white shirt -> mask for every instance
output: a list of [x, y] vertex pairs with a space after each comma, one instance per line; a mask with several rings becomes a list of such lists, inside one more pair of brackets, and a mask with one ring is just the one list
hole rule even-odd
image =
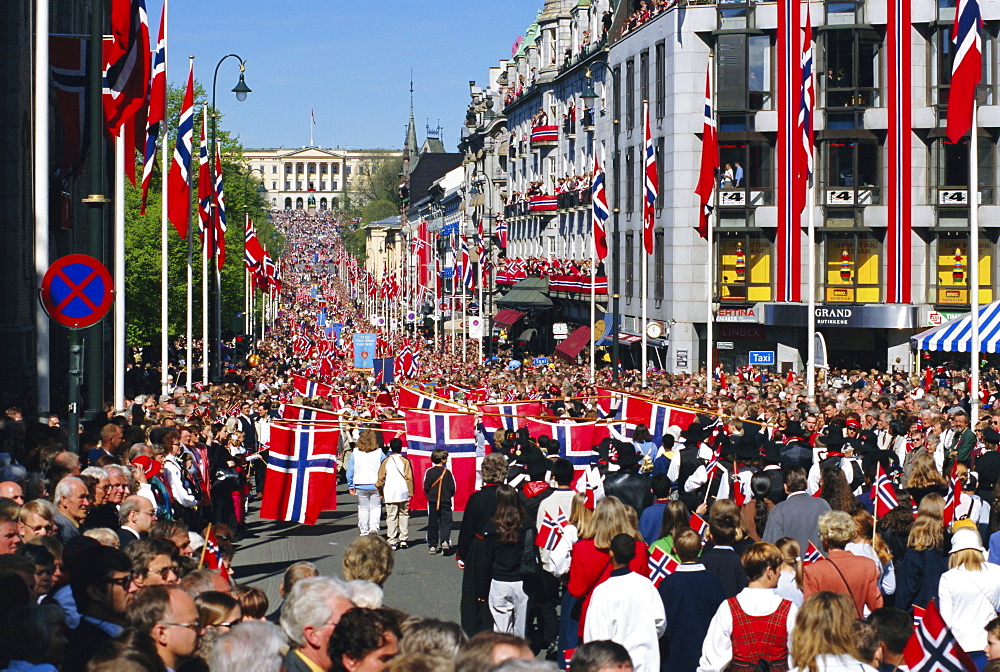
[[650, 580], [634, 572], [618, 576], [613, 575], [594, 589], [585, 622], [583, 641], [611, 640], [624, 646], [632, 658], [634, 672], [658, 672], [660, 668], [659, 638], [666, 630], [665, 612], [661, 598]]
[[[830, 654], [825, 654], [817, 657], [816, 660], [818, 672], [876, 672], [875, 668], [858, 660], [847, 654], [834, 655]], [[804, 672], [803, 668], [792, 668], [791, 672]]]
[[[687, 480], [684, 485], [685, 492], [693, 492], [699, 489], [703, 485], [709, 482], [708, 469], [704, 464], [698, 466], [692, 475]], [[729, 471], [720, 464], [717, 471], [711, 479], [714, 483], [716, 480], [719, 484], [718, 492], [716, 496], [717, 499], [728, 499], [730, 496], [730, 482]]]
[[[698, 672], [720, 672], [727, 667], [732, 660], [732, 646], [733, 620], [728, 601], [723, 601], [710, 623], [707, 635], [703, 645], [701, 658], [699, 662]], [[773, 613], [780, 606], [782, 599], [774, 589], [754, 588], [747, 587], [735, 596], [742, 610], [751, 616], [765, 616]], [[798, 609], [793, 603], [789, 608], [787, 623], [788, 647], [791, 648], [791, 635]]]
[[939, 602], [941, 615], [946, 624], [950, 626], [960, 646], [967, 652], [981, 651], [985, 648], [987, 641], [986, 624], [995, 617], [1000, 604], [1000, 566], [986, 562], [980, 571], [970, 571], [961, 567], [949, 570], [942, 575], [939, 584]]
[[191, 508], [197, 505], [198, 501], [184, 486], [182, 475], [182, 469], [175, 456], [170, 455], [165, 458], [163, 465], [163, 472], [169, 489], [172, 500], [179, 505], [187, 508]]
[[572, 548], [578, 539], [578, 531], [574, 524], [569, 524], [564, 528], [562, 537], [553, 550], [549, 552], [547, 560], [543, 560], [543, 568], [555, 576], [559, 577], [564, 576], [568, 573], [570, 566]]
[[[546, 513], [555, 520], [560, 512], [568, 519], [572, 506], [572, 502], [575, 492], [571, 489], [557, 489], [553, 491], [551, 495], [543, 500], [539, 506], [535, 523], [537, 532], [543, 529], [542, 524]], [[540, 547], [539, 552], [543, 568], [547, 571], [552, 572], [548, 560], [552, 552]]]

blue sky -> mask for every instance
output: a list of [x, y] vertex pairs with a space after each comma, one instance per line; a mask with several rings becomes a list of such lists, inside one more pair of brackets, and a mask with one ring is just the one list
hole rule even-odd
[[[195, 55], [195, 77], [209, 91], [215, 64], [228, 53], [236, 53], [247, 61], [246, 82], [254, 92], [241, 104], [230, 91], [238, 80], [238, 63], [230, 58], [219, 69], [217, 99], [227, 127], [239, 135], [246, 147], [298, 147], [309, 143], [310, 108], [315, 108], [314, 144], [325, 147], [402, 148], [409, 114], [409, 76], [413, 68], [415, 117], [418, 139], [423, 141], [425, 124], [442, 125], [445, 147], [454, 152], [469, 99], [468, 80], [484, 85], [489, 67], [510, 56], [511, 45], [533, 20], [544, 0], [366, 0], [170, 0], [168, 24], [168, 78], [176, 86], [186, 79], [188, 55]], [[159, 27], [162, 0], [146, 0], [153, 41]]]

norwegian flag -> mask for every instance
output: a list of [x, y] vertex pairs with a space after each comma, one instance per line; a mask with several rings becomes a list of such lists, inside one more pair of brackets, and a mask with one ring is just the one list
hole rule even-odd
[[709, 528], [708, 524], [702, 517], [695, 513], [692, 513], [689, 519], [689, 524], [691, 528], [704, 538]]
[[494, 437], [496, 430], [501, 429], [512, 431], [525, 426], [527, 422], [526, 416], [535, 416], [542, 415], [542, 402], [531, 402], [496, 404], [482, 404], [477, 407], [482, 416], [482, 423], [487, 442], [495, 448]]
[[498, 216], [496, 222], [494, 233], [498, 241], [499, 248], [507, 249], [508, 227], [506, 222], [503, 218]]
[[584, 492], [585, 496], [584, 503], [585, 508], [591, 510], [595, 510], [597, 499], [597, 489], [591, 478], [589, 470], [586, 470], [583, 477], [584, 483]]
[[549, 551], [554, 550], [556, 546], [563, 536], [563, 531], [565, 527], [569, 523], [568, 519], [560, 507], [556, 516], [554, 518], [547, 510], [544, 514], [542, 524], [536, 536], [535, 545]]
[[303, 335], [297, 335], [292, 341], [292, 346], [293, 352], [306, 352], [310, 344], [309, 339]]
[[[124, 124], [139, 115], [143, 115], [148, 96], [150, 83], [150, 56], [148, 22], [144, 0], [112, 0], [110, 22], [112, 40], [104, 42], [103, 55], [103, 103], [105, 122], [110, 133], [116, 137]], [[134, 155], [131, 161], [134, 167]]]
[[749, 483], [741, 479], [734, 473], [732, 480], [732, 487], [733, 499], [737, 506], [741, 506], [751, 500], [751, 498], [747, 491]]
[[206, 103], [203, 107], [202, 122], [200, 127], [198, 194], [199, 232], [204, 248], [205, 258], [210, 259], [213, 254], [211, 238], [211, 226], [213, 195], [213, 187], [210, 172], [208, 137], [208, 107]]
[[[408, 441], [408, 454], [413, 468], [414, 482], [423, 482], [423, 474], [431, 468], [430, 457], [433, 450], [440, 448], [449, 451], [449, 465], [455, 479], [457, 488], [454, 503], [454, 511], [463, 511], [469, 496], [475, 490], [476, 466], [475, 418], [462, 407], [432, 398], [409, 388], [401, 388], [398, 408], [403, 409]], [[411, 510], [424, 510], [428, 506], [422, 488], [417, 488], [410, 502]]]
[[944, 622], [934, 600], [927, 603], [922, 619], [916, 627], [903, 652], [903, 656], [908, 668], [913, 672], [976, 672], [977, 668], [968, 655], [959, 645], [953, 633]]
[[326, 398], [332, 396], [332, 386], [320, 382], [314, 381], [298, 374], [291, 374], [291, 378], [293, 387], [300, 395], [311, 398], [319, 396]]
[[598, 260], [604, 260], [608, 254], [607, 238], [605, 223], [609, 216], [609, 209], [605, 187], [605, 176], [599, 151], [595, 145], [594, 154], [594, 169], [591, 188], [592, 194], [593, 228], [592, 236], [594, 251]]
[[257, 237], [254, 225], [248, 214], [246, 219], [245, 234], [245, 262], [247, 270], [251, 272], [251, 278], [255, 276], [266, 254]]
[[712, 73], [710, 64], [706, 77], [706, 88], [705, 111], [703, 125], [701, 165], [698, 183], [695, 192], [700, 198], [701, 209], [699, 218], [698, 233], [703, 239], [708, 237], [708, 221], [714, 210], [714, 195], [719, 167], [719, 154], [717, 130], [714, 116], [712, 98]]
[[649, 578], [653, 583], [654, 587], [658, 587], [665, 578], [676, 571], [680, 564], [661, 548], [657, 547], [652, 550], [649, 555], [648, 565], [649, 571]]
[[950, 141], [956, 144], [970, 128], [976, 103], [975, 93], [982, 76], [982, 48], [979, 30], [982, 25], [982, 17], [978, 0], [959, 0], [952, 32], [952, 39], [955, 46], [947, 113], [947, 134]]
[[463, 235], [461, 242], [461, 267], [462, 271], [461, 275], [464, 285], [470, 289], [474, 288], [474, 276], [471, 262], [470, 253], [466, 238]]
[[610, 437], [610, 431], [608, 425], [591, 422], [585, 423], [564, 424], [548, 422], [528, 417], [525, 424], [532, 436], [546, 435], [559, 443], [559, 455], [573, 463], [576, 474], [574, 484], [590, 465], [593, 455], [593, 446], [599, 444], [606, 438]]
[[215, 249], [213, 253], [217, 255], [218, 268], [221, 270], [224, 264], [226, 256], [225, 239], [225, 234], [227, 230], [225, 199], [223, 181], [223, 171], [221, 157], [221, 147], [216, 142], [215, 153], [215, 166], [213, 174], [215, 207], [212, 225], [213, 231], [212, 243]]
[[53, 36], [49, 38], [52, 86], [55, 91], [56, 106], [59, 123], [59, 141], [51, 148], [57, 152], [57, 175], [64, 180], [79, 173], [89, 146], [89, 140], [86, 130], [89, 111], [86, 100], [89, 83], [88, 70], [89, 39], [72, 37]]
[[820, 551], [816, 548], [814, 544], [810, 541], [807, 546], [806, 552], [803, 557], [803, 566], [809, 565], [824, 559]]
[[162, 10], [156, 50], [153, 54], [149, 100], [149, 107], [147, 112], [145, 145], [143, 158], [142, 187], [140, 214], [145, 214], [148, 192], [156, 159], [156, 153], [161, 123], [166, 119], [166, 76], [165, 53], [165, 24], [166, 2]]
[[872, 494], [872, 498], [875, 508], [875, 517], [878, 518], [885, 516], [898, 505], [898, 500], [894, 488], [881, 463], [877, 465], [876, 478], [873, 484]]
[[174, 150], [173, 158], [168, 177], [168, 213], [169, 219], [182, 239], [186, 238], [190, 222], [191, 181], [190, 170], [192, 155], [193, 131], [193, 89], [194, 85], [193, 72], [193, 60], [191, 58], [188, 81], [183, 100], [177, 132], [177, 139]]
[[962, 491], [962, 482], [958, 475], [957, 470], [958, 461], [953, 463], [950, 479], [950, 486], [947, 494], [945, 498], [945, 505], [943, 513], [943, 523], [946, 528], [954, 522], [956, 512], [960, 499]]
[[917, 605], [913, 605], [913, 621], [915, 629], [921, 626], [926, 611], [925, 607], [922, 607]]
[[813, 78], [814, 51], [811, 25], [810, 6], [807, 1], [804, 8], [805, 14], [805, 21], [803, 29], [801, 63], [801, 74], [802, 80], [799, 115], [797, 121], [798, 130], [801, 140], [800, 152], [801, 158], [799, 162], [801, 173], [797, 177], [797, 188], [800, 193], [801, 204], [805, 205], [807, 185], [813, 174], [813, 157], [814, 133], [813, 126], [815, 97], [814, 76]]
[[643, 207], [643, 241], [645, 250], [648, 255], [653, 255], [655, 215], [655, 206], [658, 193], [658, 181], [655, 148], [652, 141], [648, 102], [644, 102], [645, 136], [644, 179], [645, 185]]
[[[276, 422], [270, 428], [270, 445], [264, 493], [259, 516], [266, 519], [298, 522], [309, 525], [316, 524], [321, 511], [336, 510], [336, 457], [340, 430], [336, 425], [300, 424], [293, 421], [289, 424]], [[295, 408], [300, 421], [313, 421], [320, 415], [331, 415], [313, 409]]]
[[225, 562], [213, 527], [210, 524], [205, 538], [203, 556], [203, 566], [208, 569], [213, 570], [217, 570], [228, 581], [231, 575], [231, 570]]
[[[651, 439], [658, 448], [662, 445], [662, 437], [670, 426], [687, 427], [697, 418], [694, 412], [671, 407], [648, 398], [629, 394], [624, 394], [617, 416], [622, 421], [623, 429], [622, 433], [629, 439], [637, 426], [641, 424], [645, 425], [650, 433]], [[610, 413], [610, 392], [606, 391], [606, 396], [602, 397], [602, 392], [598, 391], [598, 404], [603, 406], [606, 413]]]

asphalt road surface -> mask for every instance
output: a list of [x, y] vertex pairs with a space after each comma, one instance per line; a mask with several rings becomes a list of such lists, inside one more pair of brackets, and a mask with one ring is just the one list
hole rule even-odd
[[[265, 520], [258, 518], [259, 500], [251, 505], [249, 527], [254, 536], [248, 537], [238, 544], [234, 560], [234, 572], [237, 583], [256, 586], [266, 592], [269, 600], [269, 613], [280, 604], [278, 589], [285, 569], [294, 562], [303, 560], [315, 563], [321, 574], [340, 577], [343, 554], [351, 542], [358, 537], [357, 516], [357, 499], [347, 494], [346, 485], [338, 485], [338, 511], [325, 513], [314, 526]], [[410, 517], [409, 548], [395, 551], [394, 571], [384, 586], [386, 605], [413, 615], [428, 616], [458, 621], [462, 573], [452, 556], [430, 555], [425, 540], [426, 512], [412, 512]], [[460, 514], [456, 514], [456, 520], [452, 535], [452, 543], [457, 542]], [[380, 534], [385, 537], [384, 509]]]

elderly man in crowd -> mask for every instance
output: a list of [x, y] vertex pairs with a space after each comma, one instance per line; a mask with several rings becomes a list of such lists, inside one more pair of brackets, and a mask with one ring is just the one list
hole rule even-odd
[[92, 502], [88, 488], [81, 479], [73, 476], [69, 476], [62, 479], [55, 488], [54, 499], [57, 509], [54, 519], [56, 527], [56, 535], [63, 544], [67, 543], [71, 539], [81, 534], [80, 528], [87, 516]]
[[330, 638], [343, 614], [354, 607], [349, 587], [343, 581], [327, 577], [316, 577], [300, 580], [293, 588], [282, 606], [280, 624], [292, 645], [284, 660], [284, 669], [288, 672], [315, 672], [329, 670], [331, 665], [328, 649]]

